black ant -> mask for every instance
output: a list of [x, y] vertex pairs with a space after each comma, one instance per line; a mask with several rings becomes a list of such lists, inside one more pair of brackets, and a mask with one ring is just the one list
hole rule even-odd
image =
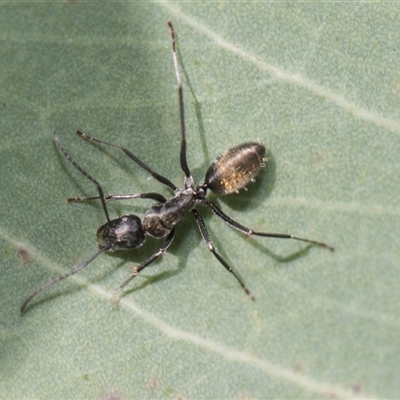
[[[159, 193], [149, 193], [105, 196], [101, 185], [72, 159], [66, 149], [62, 146], [56, 133], [54, 132], [55, 144], [70, 163], [82, 174], [96, 185], [99, 197], [69, 198], [68, 202], [79, 202], [100, 199], [107, 222], [98, 229], [99, 250], [75, 269], [48, 282], [37, 289], [21, 305], [21, 314], [32, 299], [46, 288], [82, 270], [103, 252], [108, 251], [131, 250], [138, 248], [145, 242], [145, 235], [163, 239], [163, 243], [158, 251], [134, 268], [130, 276], [114, 291], [113, 299], [116, 300], [124, 287], [144, 269], [167, 250], [175, 237], [175, 227], [184, 215], [190, 211], [193, 215], [202, 236], [209, 250], [225, 269], [234, 276], [248, 296], [253, 300], [255, 299], [243, 281], [226, 261], [217, 253], [203, 220], [196, 208], [200, 205], [210, 208], [213, 213], [229, 225], [247, 235], [286, 239], [293, 239], [324, 247], [333, 252], [334, 248], [324, 243], [287, 234], [257, 232], [237, 222], [224, 213], [216, 204], [206, 198], [208, 189], [219, 195], [236, 193], [252, 181], [266, 161], [264, 144], [254, 142], [248, 142], [232, 148], [222, 153], [211, 165], [206, 173], [204, 182], [196, 187], [187, 164], [186, 153], [186, 139], [184, 113], [183, 91], [179, 70], [174, 27], [168, 22], [172, 43], [172, 54], [175, 73], [178, 88], [181, 134], [180, 164], [185, 176], [183, 189], [176, 186], [167, 178], [154, 171], [130, 151], [124, 147], [100, 140], [78, 130], [77, 134], [84, 139], [119, 149], [150, 174], [158, 181], [173, 190], [174, 196], [168, 200]], [[130, 214], [111, 220], [108, 213], [106, 201], [113, 200], [138, 199], [152, 199], [157, 203], [147, 210], [142, 221], [138, 216]]]

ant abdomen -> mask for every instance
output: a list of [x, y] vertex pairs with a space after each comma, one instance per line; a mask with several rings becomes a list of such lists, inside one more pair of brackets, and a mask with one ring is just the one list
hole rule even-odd
[[110, 221], [100, 227], [97, 232], [97, 236], [99, 240], [99, 248], [110, 247], [108, 251], [130, 250], [135, 249], [141, 246], [145, 239], [145, 235], [143, 231], [141, 221], [139, 217], [135, 215], [126, 215]]
[[212, 163], [207, 172], [205, 178], [205, 186], [217, 194], [223, 195], [237, 192], [252, 181], [266, 161], [265, 156], [266, 150], [263, 144], [253, 142], [245, 143], [229, 149], [224, 152]]

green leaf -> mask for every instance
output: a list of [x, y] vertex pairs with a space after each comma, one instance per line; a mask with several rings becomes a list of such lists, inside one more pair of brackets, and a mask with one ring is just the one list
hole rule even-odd
[[[399, 397], [400, 260], [400, 111], [399, 10], [396, 3], [208, 3], [85, 3], [70, 1], [63, 3], [2, 3], [0, 10], [0, 48], [1, 220], [1, 320], [0, 397], [5, 399], [130, 398], [244, 398]], [[257, 299], [253, 303], [207, 249], [190, 214], [179, 223], [175, 242], [164, 256], [129, 285], [117, 307], [109, 304], [113, 290], [129, 276], [131, 269], [158, 249], [161, 242], [149, 238], [144, 246], [133, 253], [101, 255], [87, 269], [36, 296], [22, 317], [18, 311], [24, 299], [37, 287], [89, 258], [97, 250], [96, 229], [106, 221], [100, 203], [66, 204], [67, 197], [96, 195], [96, 188], [67, 162], [53, 144], [52, 133], [55, 129], [73, 158], [102, 184], [106, 193], [120, 194], [155, 191], [171, 197], [171, 193], [117, 150], [85, 142], [74, 134], [77, 127], [102, 139], [126, 146], [157, 171], [181, 186], [183, 176], [179, 166], [180, 132], [178, 102], [167, 23], [170, 19], [176, 27], [184, 88], [189, 164], [196, 182], [201, 183], [208, 166], [219, 153], [241, 142], [260, 140], [268, 147], [268, 164], [248, 191], [222, 199], [211, 195], [230, 216], [258, 231], [290, 233], [335, 245], [335, 253], [296, 241], [245, 237], [200, 208], [219, 253], [233, 265]], [[151, 201], [109, 202], [109, 211], [112, 218], [128, 213], [143, 216]]]

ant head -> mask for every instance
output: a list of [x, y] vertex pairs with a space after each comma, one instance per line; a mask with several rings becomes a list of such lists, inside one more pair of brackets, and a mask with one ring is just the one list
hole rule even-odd
[[97, 232], [97, 236], [99, 240], [99, 248], [109, 247], [109, 251], [130, 250], [138, 248], [143, 244], [145, 237], [142, 227], [141, 221], [139, 217], [135, 215], [125, 215], [121, 217], [110, 221], [100, 227]]

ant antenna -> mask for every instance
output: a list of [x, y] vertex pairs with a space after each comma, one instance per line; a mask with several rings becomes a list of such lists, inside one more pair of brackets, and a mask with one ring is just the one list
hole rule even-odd
[[22, 314], [27, 306], [31, 301], [35, 297], [41, 292], [48, 287], [53, 285], [62, 280], [68, 277], [77, 273], [86, 267], [96, 258], [105, 251], [109, 250], [112, 246], [112, 244], [108, 244], [108, 245], [102, 248], [93, 255], [87, 260], [75, 268], [74, 270], [53, 279], [49, 281], [45, 284], [40, 287], [31, 294], [26, 299], [23, 303], [20, 309], [20, 313]]
[[54, 140], [56, 144], [59, 149], [70, 163], [83, 175], [95, 184], [99, 193], [99, 196], [102, 203], [103, 209], [105, 213], [107, 220], [107, 222], [110, 222], [110, 220], [106, 205], [104, 192], [100, 184], [90, 175], [81, 167], [75, 162], [67, 151], [61, 144], [60, 140], [56, 132], [54, 130], [53, 134], [54, 136]]

